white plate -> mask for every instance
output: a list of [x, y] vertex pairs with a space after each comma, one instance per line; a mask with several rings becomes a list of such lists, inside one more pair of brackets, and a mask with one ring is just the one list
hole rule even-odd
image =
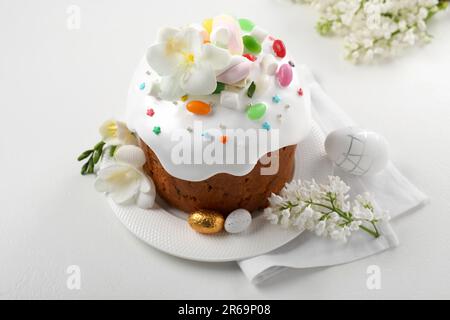
[[[282, 246], [298, 236], [299, 232], [293, 229], [284, 229], [279, 226], [272, 225], [259, 214], [255, 215], [251, 225], [245, 232], [238, 234], [229, 234], [224, 232], [216, 235], [202, 235], [192, 230], [186, 221], [188, 215], [168, 206], [160, 200], [152, 210], [144, 210], [134, 206], [118, 206], [112, 200], [108, 199], [113, 211], [124, 225], [128, 229], [137, 237], [153, 247], [169, 254], [182, 258], [199, 261], [214, 262], [236, 261], [270, 252]], [[306, 140], [299, 144], [297, 149], [295, 178], [307, 177], [314, 172], [314, 168], [317, 164], [325, 159], [322, 145], [319, 141], [323, 141], [322, 132], [316, 124], [314, 124], [311, 133]]]

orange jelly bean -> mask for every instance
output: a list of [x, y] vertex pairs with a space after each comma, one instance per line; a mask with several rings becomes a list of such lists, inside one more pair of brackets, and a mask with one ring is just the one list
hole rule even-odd
[[187, 110], [197, 115], [206, 115], [211, 112], [211, 105], [202, 101], [190, 101], [186, 106]]

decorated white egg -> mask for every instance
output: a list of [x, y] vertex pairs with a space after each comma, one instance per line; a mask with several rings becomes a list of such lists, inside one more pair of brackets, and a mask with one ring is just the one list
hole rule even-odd
[[224, 226], [225, 230], [229, 233], [238, 233], [242, 232], [248, 228], [250, 226], [252, 219], [250, 212], [244, 209], [237, 209], [229, 214], [225, 221]]
[[375, 132], [355, 127], [346, 127], [334, 131], [329, 134], [325, 141], [325, 148], [328, 158], [338, 167], [351, 174], [360, 176], [365, 175], [372, 175], [378, 173], [386, 167], [389, 159], [388, 148], [388, 144], [385, 138]]

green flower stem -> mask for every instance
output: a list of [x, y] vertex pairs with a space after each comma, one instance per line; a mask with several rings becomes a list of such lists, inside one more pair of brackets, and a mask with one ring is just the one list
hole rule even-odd
[[[311, 200], [307, 200], [309, 201], [303, 201], [310, 206], [318, 206], [329, 210], [331, 211], [325, 214], [324, 212], [324, 215], [328, 215], [333, 212], [335, 212], [348, 223], [352, 222], [353, 220], [354, 219], [350, 218], [351, 214], [350, 212], [345, 212], [335, 207], [334, 200], [330, 201], [331, 205], [331, 207], [320, 203], [316, 203]], [[375, 222], [372, 221], [370, 222], [374, 228], [374, 230], [372, 230], [366, 226], [360, 225], [359, 228], [369, 234], [376, 238], [380, 237], [380, 233], [376, 227]], [[299, 205], [290, 203], [286, 206], [281, 208], [284, 210], [285, 209], [290, 209]], [[334, 198], [329, 197], [331, 198], [327, 200], [333, 199]]]

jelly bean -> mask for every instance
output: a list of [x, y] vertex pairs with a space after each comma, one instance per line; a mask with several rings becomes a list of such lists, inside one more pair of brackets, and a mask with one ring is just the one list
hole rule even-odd
[[239, 19], [240, 28], [244, 31], [247, 32], [251, 32], [255, 26], [255, 25], [251, 20], [247, 19]]
[[277, 57], [282, 58], [284, 58], [286, 55], [286, 48], [283, 42], [284, 41], [279, 40], [275, 40], [273, 43], [273, 47], [272, 45], [273, 50]]
[[247, 54], [242, 55], [249, 60], [253, 62], [257, 60], [257, 57], [251, 54], [247, 53]]
[[250, 105], [247, 111], [247, 117], [252, 120], [257, 120], [264, 116], [264, 115], [266, 112], [267, 107], [266, 106], [264, 103], [256, 103], [258, 104]]
[[276, 75], [277, 77], [278, 82], [281, 87], [287, 87], [291, 83], [293, 78], [293, 74], [292, 67], [288, 64], [283, 64], [279, 69]]
[[244, 48], [245, 46], [246, 50], [250, 52], [255, 54], [259, 54], [261, 51], [261, 45], [258, 40], [254, 37], [249, 35], [245, 35], [243, 38]]
[[211, 112], [211, 105], [207, 103], [200, 101], [190, 101], [186, 106], [187, 110], [197, 115], [206, 115]]

